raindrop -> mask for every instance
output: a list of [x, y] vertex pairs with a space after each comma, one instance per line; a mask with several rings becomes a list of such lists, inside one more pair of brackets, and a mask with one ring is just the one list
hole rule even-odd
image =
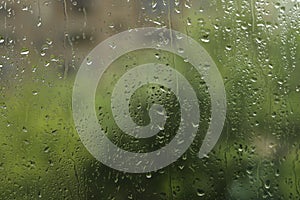
[[42, 20], [40, 16], [38, 19], [37, 27], [41, 27], [42, 23]]
[[20, 54], [23, 55], [28, 55], [29, 54], [29, 50], [26, 48], [24, 48], [22, 49]]
[[109, 47], [113, 49], [117, 48], [116, 47], [116, 44], [109, 44]]
[[206, 194], [205, 193], [202, 189], [197, 189], [197, 196], [202, 197]]
[[257, 78], [255, 77], [253, 77], [249, 80], [252, 80], [250, 81], [254, 83], [257, 82]]
[[92, 60], [90, 58], [87, 58], [87, 63], [86, 61], [87, 65], [91, 66], [90, 65], [93, 63]]
[[270, 180], [266, 180], [265, 185], [264, 185], [266, 189], [270, 189]]
[[41, 192], [39, 192], [38, 195], [39, 198], [42, 198]]
[[224, 48], [227, 48], [225, 49], [229, 51], [232, 50], [232, 47], [229, 45], [228, 45]]
[[187, 18], [187, 24], [188, 26], [192, 25], [191, 18]]
[[156, 52], [155, 57], [156, 59], [160, 59], [160, 55], [157, 53]]
[[205, 43], [211, 42], [210, 41], [208, 37], [207, 37], [203, 37], [205, 38], [201, 38], [201, 41]]
[[178, 53], [182, 54], [183, 52], [184, 54], [184, 49], [183, 48], [179, 48], [178, 51]]
[[0, 44], [4, 43], [5, 40], [4, 39], [1, 35], [0, 37]]
[[44, 148], [44, 152], [47, 153], [49, 152], [50, 148], [49, 146], [48, 146]]
[[280, 173], [278, 169], [277, 169], [275, 173], [276, 178], [277, 177], [280, 176]]
[[155, 9], [157, 5], [157, 1], [152, 1], [152, 9]]
[[52, 40], [48, 39], [47, 38], [46, 43], [48, 45], [50, 45], [54, 42]]
[[152, 176], [152, 174], [151, 173], [147, 173], [146, 176], [149, 180]]
[[29, 131], [25, 128], [27, 127], [23, 127], [22, 130], [25, 134], [26, 133]]
[[190, 6], [189, 2], [185, 2], [184, 6], [187, 8], [191, 8], [191, 4]]
[[32, 90], [32, 94], [35, 96], [38, 95], [38, 92], [34, 90], [33, 92]]

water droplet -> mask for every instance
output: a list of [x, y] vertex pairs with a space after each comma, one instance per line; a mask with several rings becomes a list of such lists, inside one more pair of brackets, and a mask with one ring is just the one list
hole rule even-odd
[[22, 130], [25, 134], [26, 133], [29, 131], [25, 128], [27, 127], [23, 127]]
[[192, 25], [191, 18], [187, 18], [187, 24], [188, 26]]
[[225, 49], [229, 51], [232, 50], [232, 47], [229, 45], [228, 45], [224, 48], [227, 48]]
[[46, 44], [50, 45], [54, 42], [52, 40], [48, 39], [46, 40]]
[[38, 92], [34, 90], [33, 92], [32, 90], [32, 94], [35, 96], [38, 95]]
[[175, 8], [175, 12], [178, 14], [182, 13], [181, 12], [178, 8]]
[[0, 44], [4, 43], [5, 40], [4, 39], [1, 35], [0, 37]]
[[160, 26], [161, 24], [162, 26], [161, 22], [153, 20], [153, 23]]
[[202, 189], [197, 189], [197, 196], [202, 197], [206, 194], [205, 193]]
[[156, 52], [155, 57], [156, 59], [160, 59], [160, 55], [157, 53]]
[[157, 1], [152, 1], [152, 9], [155, 9], [157, 5]]
[[116, 48], [116, 44], [112, 44], [114, 43], [110, 44], [109, 43], [109, 48], [110, 46], [113, 50], [114, 49]]
[[28, 6], [23, 6], [22, 11], [28, 11], [29, 10]]
[[47, 153], [49, 152], [50, 148], [51, 147], [47, 146], [44, 148], [44, 152]]
[[151, 173], [147, 173], [146, 176], [149, 180], [152, 176], [152, 174]]
[[205, 43], [207, 43], [211, 41], [207, 38], [201, 38], [201, 41]]
[[50, 63], [49, 61], [45, 61], [45, 62], [44, 66], [47, 67], [51, 64]]
[[38, 19], [37, 27], [41, 27], [42, 23], [42, 20], [40, 16]]
[[183, 48], [179, 48], [178, 51], [178, 53], [182, 54], [183, 52], [184, 54], [184, 49]]
[[186, 8], [191, 8], [191, 6], [187, 0], [184, 5]]
[[266, 189], [269, 189], [270, 187], [270, 180], [266, 180], [265, 185], [264, 185]]
[[257, 82], [257, 78], [255, 77], [253, 77], [249, 80], [252, 80], [250, 81], [254, 83]]
[[280, 173], [278, 169], [277, 169], [275, 173], [275, 176], [278, 176], [276, 177], [280, 176]]
[[26, 48], [24, 48], [22, 49], [20, 54], [23, 55], [28, 55], [29, 54], [29, 50]]
[[91, 66], [90, 65], [93, 63], [92, 60], [90, 58], [87, 58], [87, 63], [86, 61], [87, 65]]

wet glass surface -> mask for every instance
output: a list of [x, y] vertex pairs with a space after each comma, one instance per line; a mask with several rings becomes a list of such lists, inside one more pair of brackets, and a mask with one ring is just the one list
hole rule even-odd
[[[245, 0], [236, 1], [182, 0], [123, 1], [119, 0], [104, 1], [90, 0], [5, 0], [0, 2], [0, 184], [0, 199], [169, 199], [300, 199], [300, 193], [300, 59], [300, 2], [296, 0], [263, 1]], [[130, 118], [139, 126], [147, 126], [150, 122], [149, 109], [154, 104], [161, 104], [164, 108], [158, 112], [166, 114], [166, 122], [156, 135], [148, 138], [137, 138], [127, 134], [116, 124], [111, 107], [111, 98], [115, 85], [123, 74], [144, 63], [158, 63], [175, 69], [185, 77], [194, 89], [197, 96], [200, 113], [197, 133], [190, 147], [174, 162], [163, 168], [148, 173], [129, 173], [116, 170], [101, 163], [87, 150], [80, 137], [73, 119], [72, 93], [77, 74], [82, 63], [95, 67], [94, 59], [85, 58], [98, 44], [118, 33], [142, 27], [168, 28], [189, 36], [205, 49], [212, 59], [220, 73], [226, 92], [226, 119], [218, 142], [209, 153], [202, 158], [197, 157], [211, 121], [211, 93], [203, 77], [190, 62], [192, 57], [182, 57], [161, 49], [142, 49], [129, 52], [117, 58], [104, 73], [96, 89], [94, 106], [97, 119], [107, 137], [118, 147], [131, 152], [144, 153], [159, 149], [169, 144], [176, 136], [181, 120], [180, 105], [176, 92], [158, 83], [149, 83], [138, 88], [129, 99]], [[171, 34], [163, 42], [172, 43], [175, 39]], [[109, 48], [118, 49], [120, 44], [111, 43]], [[182, 54], [184, 50], [178, 47], [178, 53]], [[112, 55], [98, 55], [106, 58]], [[189, 124], [188, 119], [183, 125]], [[116, 160], [123, 158], [111, 157]], [[87, 85], [86, 90], [92, 89]]]

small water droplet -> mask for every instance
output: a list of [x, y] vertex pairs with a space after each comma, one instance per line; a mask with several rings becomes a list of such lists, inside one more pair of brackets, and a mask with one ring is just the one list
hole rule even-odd
[[192, 125], [194, 128], [198, 128], [199, 126], [198, 122], [197, 124], [194, 124], [192, 121]]
[[93, 63], [92, 60], [90, 58], [87, 58], [87, 63], [86, 61], [87, 65], [91, 66], [90, 65]]
[[197, 196], [202, 197], [206, 194], [205, 193], [202, 189], [197, 189]]
[[264, 185], [266, 189], [269, 189], [270, 187], [270, 180], [266, 180], [265, 185]]
[[22, 11], [28, 11], [29, 10], [28, 6], [23, 6]]
[[24, 48], [22, 49], [20, 54], [23, 55], [28, 55], [29, 54], [29, 50], [26, 48]]
[[178, 8], [175, 8], [175, 12], [178, 14], [182, 13], [181, 12]]
[[280, 173], [278, 169], [277, 169], [275, 173], [275, 176], [278, 176], [276, 177], [280, 176]]
[[155, 9], [157, 5], [157, 1], [152, 1], [152, 9]]
[[152, 176], [152, 174], [151, 173], [147, 173], [146, 176], [149, 180]]
[[50, 63], [49, 61], [45, 61], [45, 62], [44, 66], [47, 67], [51, 64]]
[[37, 27], [41, 27], [42, 23], [42, 20], [40, 16], [38, 19]]
[[187, 24], [188, 26], [192, 25], [191, 18], [187, 18]]
[[207, 43], [211, 41], [207, 38], [201, 38], [201, 41], [205, 43]]
[[25, 128], [27, 127], [23, 127], [22, 130], [25, 134], [26, 133], [29, 131]]
[[255, 77], [253, 77], [249, 80], [252, 80], [250, 81], [254, 83], [257, 82], [257, 78]]
[[183, 52], [184, 54], [184, 49], [183, 48], [179, 48], [178, 51], [178, 53], [182, 54]]
[[49, 152], [50, 148], [51, 147], [47, 146], [44, 148], [44, 152], [47, 153]]
[[114, 43], [110, 44], [109, 43], [109, 48], [110, 46], [113, 50], [114, 49], [116, 48], [116, 44], [112, 44]]
[[184, 7], [185, 5], [185, 7], [190, 9], [191, 8], [191, 4], [190, 6], [189, 2], [185, 2]]
[[232, 46], [228, 45], [225, 47], [227, 51], [228, 51], [232, 50]]
[[160, 55], [157, 53], [156, 52], [155, 57], [156, 59], [160, 59]]
[[283, 81], [279, 80], [277, 83], [280, 85], [283, 85]]
[[48, 39], [46, 40], [46, 44], [50, 45], [54, 42], [52, 40]]
[[153, 20], [153, 23], [160, 26], [161, 24], [162, 26], [161, 22]]

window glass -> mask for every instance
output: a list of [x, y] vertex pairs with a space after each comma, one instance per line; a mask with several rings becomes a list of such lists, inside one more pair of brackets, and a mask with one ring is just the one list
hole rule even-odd
[[300, 80], [300, 4], [299, 0], [226, 0], [143, 0], [139, 1], [127, 0], [2, 0], [0, 6], [0, 199], [152, 199], [300, 199]]

